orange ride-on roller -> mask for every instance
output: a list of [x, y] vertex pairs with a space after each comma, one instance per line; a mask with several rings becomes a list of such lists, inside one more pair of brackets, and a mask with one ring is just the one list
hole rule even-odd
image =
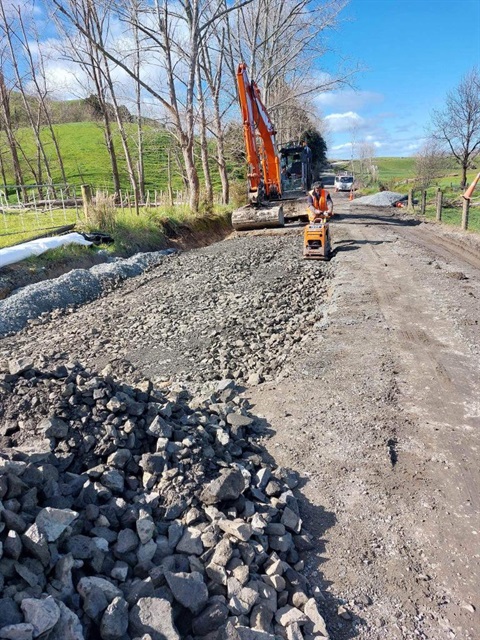
[[330, 260], [331, 248], [329, 226], [328, 222], [323, 221], [321, 222], [309, 223], [304, 230], [304, 239], [303, 254], [304, 258], [309, 259]]

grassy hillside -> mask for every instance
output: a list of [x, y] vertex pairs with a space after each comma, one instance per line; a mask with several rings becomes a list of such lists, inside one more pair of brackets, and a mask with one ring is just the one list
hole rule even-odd
[[415, 158], [411, 157], [394, 157], [390, 158], [382, 157], [378, 157], [374, 159], [374, 164], [378, 167], [379, 175], [379, 180], [387, 182], [393, 179], [398, 180], [403, 180], [413, 178], [415, 173]]
[[[111, 166], [104, 140], [103, 131], [97, 123], [91, 122], [76, 122], [54, 126], [63, 159], [68, 182], [72, 185], [89, 184], [96, 188], [112, 188]], [[168, 133], [150, 126], [145, 126], [145, 151], [144, 158], [146, 189], [166, 190], [167, 185], [167, 150], [172, 144], [172, 140]], [[48, 129], [44, 128], [41, 133], [50, 159], [54, 182], [61, 183], [61, 176], [53, 145]], [[17, 136], [26, 157], [35, 158], [36, 154], [35, 144], [31, 130], [27, 127], [18, 129]], [[122, 189], [130, 188], [119, 135], [115, 137]], [[183, 190], [183, 181], [173, 153], [172, 155], [172, 179], [174, 189]], [[130, 150], [135, 159], [137, 155], [135, 142], [136, 126], [126, 125], [130, 135]], [[26, 183], [33, 183], [34, 179], [24, 159], [21, 160]], [[14, 184], [12, 167], [7, 162], [6, 167], [7, 184]], [[216, 166], [212, 164], [213, 179], [216, 187], [220, 184]], [[0, 131], [0, 146], [4, 147], [5, 142]]]

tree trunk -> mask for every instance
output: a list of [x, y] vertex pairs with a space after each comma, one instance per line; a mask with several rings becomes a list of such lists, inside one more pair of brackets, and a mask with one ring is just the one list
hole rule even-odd
[[10, 109], [10, 100], [8, 91], [5, 84], [3, 73], [0, 68], [0, 101], [1, 113], [8, 144], [12, 159], [14, 174], [16, 185], [23, 185], [23, 175], [19, 159], [17, 143], [14, 134], [12, 124]]
[[104, 107], [104, 137], [111, 164], [113, 185], [116, 196], [120, 194], [121, 187], [118, 166], [111, 128], [111, 124], [105, 104]]
[[95, 84], [97, 98], [101, 109], [104, 123], [104, 137], [111, 164], [113, 185], [116, 196], [120, 195], [121, 187], [116, 153], [111, 126], [111, 122], [107, 104], [105, 98], [105, 90], [103, 82], [103, 74], [100, 67], [100, 62], [97, 55], [90, 42], [88, 44], [88, 56], [90, 60], [90, 65], [86, 64], [85, 69], [89, 71], [89, 75], [92, 77]]
[[119, 109], [117, 100], [107, 58], [104, 56], [104, 76], [109, 90], [115, 117], [120, 135], [127, 167], [127, 171], [130, 183], [133, 191], [135, 208], [136, 215], [139, 215], [139, 209], [140, 195], [137, 178], [130, 151], [128, 145], [128, 139]]
[[184, 161], [189, 190], [189, 206], [193, 212], [198, 212], [200, 196], [200, 187], [197, 169], [195, 165], [192, 146], [193, 142], [191, 143], [186, 143], [182, 144], [182, 153]]
[[[141, 86], [139, 82], [135, 82], [136, 102], [137, 128], [137, 147], [138, 159], [137, 163], [138, 185], [140, 196], [144, 201], [145, 193], [144, 160], [143, 157], [144, 152], [142, 119], [141, 96]], [[135, 14], [133, 17], [135, 45], [135, 52], [134, 71], [136, 76], [140, 79], [140, 69], [141, 65], [140, 54], [140, 43], [138, 26], [135, 23]], [[138, 12], [139, 5], [135, 2], [134, 7], [135, 13]]]
[[198, 95], [200, 115], [200, 141], [202, 165], [205, 183], [205, 196], [207, 207], [213, 207], [213, 188], [209, 164], [209, 158], [207, 134], [205, 111], [204, 93], [202, 87], [202, 81], [199, 60], [197, 63], [197, 71]]
[[215, 109], [215, 123], [216, 135], [217, 157], [218, 167], [222, 188], [222, 204], [229, 204], [229, 181], [225, 156], [225, 150], [222, 124], [219, 112], [216, 104]]
[[462, 189], [465, 189], [467, 184], [467, 176], [468, 162], [463, 162], [461, 167], [462, 171], [461, 185]]
[[7, 182], [6, 179], [6, 175], [3, 157], [3, 154], [0, 150], [0, 172], [2, 179], [3, 185], [6, 189]]
[[171, 148], [168, 148], [167, 153], [167, 186], [170, 206], [173, 206], [174, 202], [173, 191], [172, 181], [171, 158]]
[[229, 181], [227, 171], [225, 156], [224, 140], [221, 115], [220, 112], [220, 92], [222, 80], [221, 68], [225, 59], [225, 30], [218, 39], [219, 44], [220, 56], [217, 62], [217, 72], [213, 73], [212, 61], [207, 48], [202, 45], [202, 62], [212, 99], [213, 103], [213, 117], [214, 131], [216, 139], [217, 157], [217, 161], [220, 178], [222, 186], [222, 204], [228, 204], [229, 200]]

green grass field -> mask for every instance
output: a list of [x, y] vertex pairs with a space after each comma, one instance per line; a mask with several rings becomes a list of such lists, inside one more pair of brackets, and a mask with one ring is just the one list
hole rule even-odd
[[56, 209], [51, 211], [39, 213], [32, 212], [0, 213], [0, 248], [20, 243], [41, 235], [45, 235], [57, 228], [72, 224], [76, 224], [79, 218], [75, 209]]
[[[63, 160], [68, 183], [72, 185], [91, 184], [93, 188], [112, 189], [111, 166], [101, 127], [96, 122], [77, 122], [57, 125], [54, 127]], [[145, 188], [152, 190], [167, 190], [167, 159], [168, 149], [172, 144], [172, 139], [166, 131], [145, 125], [144, 134], [144, 158]], [[42, 136], [50, 163], [53, 181], [58, 184], [62, 183], [61, 174], [54, 148], [48, 129], [43, 127]], [[32, 133], [29, 128], [20, 128], [16, 135], [26, 156], [35, 159], [36, 150]], [[117, 134], [114, 141], [116, 146], [122, 190], [130, 188], [126, 166], [122, 151], [120, 138]], [[173, 153], [172, 154], [172, 183], [174, 191], [184, 189], [183, 180]], [[130, 152], [136, 161], [135, 126], [126, 124], [130, 137]], [[33, 175], [22, 158], [21, 162], [25, 182], [32, 185], [35, 181]], [[218, 172], [212, 159], [211, 169], [214, 188], [218, 189], [220, 184]], [[6, 162], [6, 176], [8, 185], [14, 185], [13, 168]], [[5, 145], [4, 133], [0, 132], [0, 145]], [[43, 182], [47, 182], [45, 171]], [[200, 180], [203, 176], [200, 169]]]
[[[104, 247], [112, 253], [123, 255], [129, 255], [137, 251], [157, 250], [164, 242], [166, 235], [177, 228], [194, 226], [197, 220], [206, 222], [227, 216], [232, 207], [218, 205], [211, 215], [194, 215], [187, 206], [176, 205], [172, 207], [160, 207], [142, 208], [138, 217], [133, 208], [115, 208], [110, 211], [110, 224], [103, 230], [113, 235], [114, 243]], [[38, 214], [32, 213], [2, 215], [0, 222], [0, 249], [46, 235], [55, 229], [70, 224], [75, 224], [78, 231], [98, 231], [100, 227], [99, 219], [94, 213], [89, 220], [85, 220], [82, 209], [67, 209]]]

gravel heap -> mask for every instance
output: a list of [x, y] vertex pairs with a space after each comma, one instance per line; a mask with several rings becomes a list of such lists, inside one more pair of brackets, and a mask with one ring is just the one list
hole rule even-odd
[[63, 309], [88, 302], [94, 300], [126, 278], [137, 276], [164, 260], [165, 256], [175, 252], [171, 248], [161, 251], [146, 253], [140, 253], [127, 259], [115, 258], [112, 262], [99, 264], [87, 269], [75, 269], [57, 278], [28, 285], [4, 300], [0, 301], [0, 336], [22, 329], [29, 320], [56, 309]]
[[353, 205], [365, 205], [383, 207], [395, 206], [398, 202], [407, 200], [407, 196], [404, 194], [388, 191], [383, 191], [375, 194], [364, 196], [354, 200]]
[[328, 636], [318, 604], [302, 572], [301, 552], [313, 548], [309, 537], [303, 530], [297, 501], [291, 490], [299, 483], [296, 474], [264, 462], [259, 440], [265, 429], [248, 414], [246, 401], [239, 396], [232, 380], [222, 380], [192, 399], [181, 387], [157, 390], [147, 379], [128, 384], [114, 380], [109, 365], [100, 375], [73, 363], [38, 370], [26, 359], [9, 361], [8, 370], [0, 374], [1, 440], [0, 469], [0, 639], [5, 640], [76, 640], [99, 638], [106, 640], [176, 640], [180, 638], [214, 640], [311, 640]]
[[[106, 353], [110, 361], [125, 358], [139, 365], [152, 379], [163, 376], [194, 384], [214, 379], [231, 378], [240, 384], [254, 385], [275, 379], [284, 374], [304, 341], [308, 342], [323, 319], [324, 303], [333, 265], [301, 259], [301, 236], [293, 238], [258, 238], [258, 243], [247, 242], [252, 238], [240, 238], [213, 245], [203, 250], [181, 253], [168, 258], [153, 270], [132, 281], [127, 281], [121, 289], [73, 313], [59, 311], [34, 321], [30, 335], [25, 331], [24, 345], [15, 344], [18, 353], [29, 357], [36, 340], [42, 340], [42, 353], [51, 358], [63, 353], [92, 365], [98, 359], [104, 362]], [[0, 344], [0, 357], [8, 358], [9, 340]]]

